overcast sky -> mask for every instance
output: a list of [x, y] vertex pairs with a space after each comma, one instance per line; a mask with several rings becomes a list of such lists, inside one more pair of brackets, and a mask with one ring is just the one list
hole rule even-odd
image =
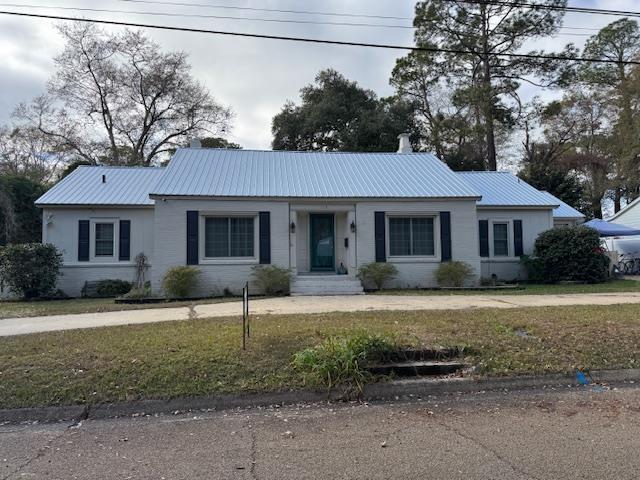
[[[271, 141], [270, 121], [287, 99], [297, 100], [300, 88], [312, 81], [318, 70], [331, 67], [382, 95], [392, 94], [388, 80], [396, 58], [402, 55], [399, 51], [355, 47], [320, 45], [269, 40], [247, 39], [190, 33], [148, 30], [147, 34], [167, 50], [184, 50], [189, 54], [194, 76], [206, 85], [218, 101], [231, 107], [235, 113], [232, 132], [229, 138], [247, 148], [268, 149]], [[0, 9], [126, 21], [269, 34], [404, 45], [412, 45], [412, 29], [350, 26], [273, 23], [230, 19], [162, 17], [128, 13], [102, 13], [36, 9], [33, 5], [83, 7], [144, 12], [162, 12], [258, 18], [308, 20], [335, 22], [383, 23], [397, 25], [410, 25], [415, 2], [398, 0], [243, 0], [179, 0], [184, 3], [318, 11], [406, 17], [405, 21], [319, 16], [264, 12], [252, 12], [214, 8], [162, 6], [118, 0], [99, 1], [81, 0], [13, 0], [15, 4], [32, 6], [27, 8], [4, 7]], [[0, 123], [7, 123], [16, 104], [25, 101], [42, 92], [53, 68], [52, 58], [61, 50], [62, 44], [52, 21], [4, 16], [0, 16]], [[563, 29], [562, 35], [537, 43], [536, 49], [559, 50], [569, 41], [581, 47], [586, 37], [581, 34], [595, 33], [581, 28], [599, 29], [617, 18], [611, 16], [570, 14], [565, 17], [564, 26], [581, 29]], [[640, 10], [640, 3], [636, 0], [570, 0], [570, 5], [625, 10]], [[554, 92], [540, 92], [528, 87], [521, 92], [525, 98], [542, 93], [546, 98]]]

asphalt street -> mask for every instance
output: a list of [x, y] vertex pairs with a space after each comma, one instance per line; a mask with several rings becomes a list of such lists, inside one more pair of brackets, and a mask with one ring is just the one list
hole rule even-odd
[[409, 402], [367, 404], [305, 405], [271, 408], [86, 421], [79, 423], [0, 425], [0, 479], [408, 479], [636, 479], [640, 477], [640, 388], [627, 387], [598, 393], [590, 388], [563, 390], [535, 390], [517, 393], [485, 393], [449, 395]]

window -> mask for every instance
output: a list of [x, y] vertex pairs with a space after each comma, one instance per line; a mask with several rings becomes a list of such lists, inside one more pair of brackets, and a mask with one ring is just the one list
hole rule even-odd
[[493, 223], [493, 238], [494, 256], [509, 256], [508, 245], [508, 223]]
[[114, 256], [114, 223], [95, 223], [95, 256]]
[[211, 258], [234, 257], [254, 257], [255, 242], [254, 227], [254, 217], [209, 217], [205, 219], [205, 257]]
[[429, 217], [391, 217], [389, 220], [389, 250], [390, 256], [431, 256], [435, 255], [434, 227], [434, 219]]

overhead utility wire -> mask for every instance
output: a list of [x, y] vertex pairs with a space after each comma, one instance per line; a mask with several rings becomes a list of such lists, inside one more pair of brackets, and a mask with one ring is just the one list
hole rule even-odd
[[[368, 23], [334, 22], [303, 20], [273, 19], [255, 18], [215, 15], [159, 12], [119, 10], [84, 7], [76, 7], [22, 4], [10, 3], [0, 3], [0, 7], [30, 8], [39, 9], [92, 12], [97, 13], [107, 13], [128, 14], [171, 17], [202, 18], [229, 20], [254, 21], [277, 23], [312, 24], [338, 26], [371, 27], [376, 28], [388, 28], [415, 29], [415, 27], [407, 25], [374, 24]], [[568, 32], [566, 33], [561, 32], [555, 35], [578, 36], [592, 36], [589, 34]]]
[[519, 1], [501, 0], [486, 0], [482, 1], [476, 0], [446, 0], [455, 3], [474, 4], [478, 5], [481, 4], [497, 6], [518, 7], [542, 10], [547, 10], [568, 12], [601, 15], [623, 16], [640, 17], [640, 11], [631, 11], [604, 9], [588, 7], [560, 6], [539, 4]]
[[[154, 29], [168, 31], [177, 31], [249, 38], [268, 39], [308, 43], [363, 47], [413, 51], [421, 51], [437, 53], [467, 54], [474, 55], [473, 51], [431, 47], [416, 47], [387, 44], [380, 44], [299, 37], [273, 35], [239, 32], [223, 31], [186, 27], [117, 21], [113, 20], [94, 19], [56, 15], [50, 15], [22, 12], [0, 11], [0, 15], [16, 16], [18, 17], [80, 22], [130, 27]], [[604, 63], [640, 65], [640, 61], [627, 61], [619, 62], [615, 60], [573, 57], [554, 55], [522, 54], [514, 53], [495, 53], [491, 56], [566, 61], [573, 61], [583, 63]]]
[[75, 11], [79, 11], [99, 13], [108, 13], [129, 14], [172, 17], [201, 18], [208, 19], [236, 20], [245, 21], [253, 21], [275, 23], [311, 24], [341, 26], [360, 27], [376, 27], [406, 29], [414, 29], [414, 27], [409, 25], [376, 24], [370, 23], [339, 22], [304, 20], [255, 18], [231, 16], [202, 14], [175, 13], [163, 12], [136, 11], [105, 9], [85, 7], [52, 6], [50, 5], [30, 5], [10, 3], [0, 3], [0, 7], [9, 7]]
[[376, 19], [409, 20], [413, 20], [414, 17], [379, 15], [342, 12], [329, 12], [321, 11], [299, 10], [277, 9], [250, 7], [235, 6], [214, 4], [167, 1], [153, 0], [120, 0], [118, 1], [129, 3], [151, 4], [171, 6], [197, 7], [215, 9], [223, 9], [249, 11], [300, 14], [326, 16], [371, 18]]

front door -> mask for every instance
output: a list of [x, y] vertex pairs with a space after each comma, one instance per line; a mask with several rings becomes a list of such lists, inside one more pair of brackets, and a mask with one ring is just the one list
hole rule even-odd
[[334, 214], [310, 214], [310, 267], [311, 271], [335, 271], [335, 253], [334, 230]]

